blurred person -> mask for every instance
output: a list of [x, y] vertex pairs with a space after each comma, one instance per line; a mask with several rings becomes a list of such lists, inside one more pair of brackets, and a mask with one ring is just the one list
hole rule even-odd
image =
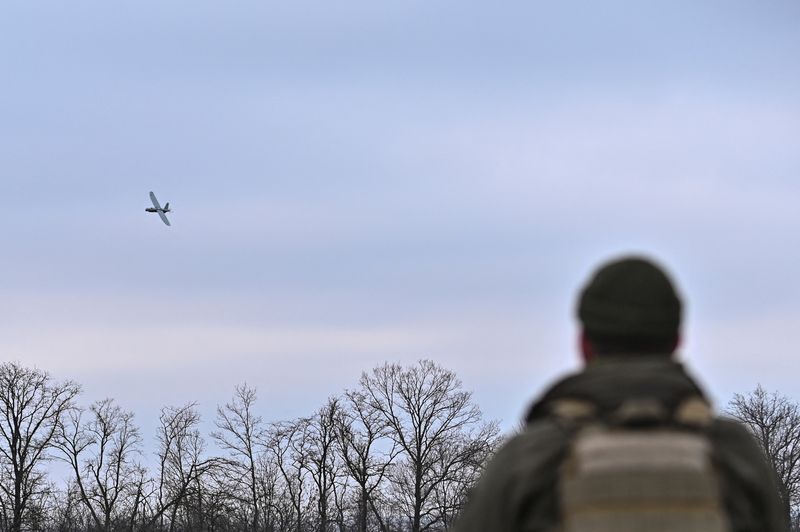
[[567, 532], [705, 532], [788, 531], [788, 509], [782, 506], [773, 470], [760, 447], [743, 426], [731, 420], [715, 417], [705, 395], [674, 355], [680, 341], [682, 303], [675, 286], [663, 269], [647, 258], [625, 257], [603, 264], [581, 291], [577, 307], [583, 369], [551, 386], [529, 410], [523, 429], [504, 444], [487, 466], [454, 528], [459, 532], [554, 531]]

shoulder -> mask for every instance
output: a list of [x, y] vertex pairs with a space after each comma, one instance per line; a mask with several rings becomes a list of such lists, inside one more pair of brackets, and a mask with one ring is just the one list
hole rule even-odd
[[549, 530], [556, 522], [557, 501], [554, 489], [558, 474], [558, 468], [569, 443], [569, 433], [556, 422], [548, 419], [542, 419], [528, 425], [521, 431], [505, 442], [488, 464], [480, 480], [474, 489], [456, 527], [459, 532], [466, 532], [492, 530], [499, 532], [523, 530]]
[[555, 460], [557, 461], [565, 451], [570, 439], [570, 432], [554, 418], [543, 418], [530, 423], [521, 431], [508, 440], [497, 453], [493, 461], [506, 472], [509, 468], [523, 470], [523, 474], [550, 464]]
[[549, 482], [548, 478], [555, 478], [557, 468], [569, 444], [569, 436], [566, 430], [557, 423], [549, 419], [543, 419], [528, 425], [520, 432], [508, 439], [501, 447], [487, 465], [475, 496], [482, 497], [480, 492], [491, 493], [505, 493], [509, 500], [521, 500], [529, 498], [532, 493], [544, 488]]
[[780, 499], [777, 479], [773, 468], [759, 444], [746, 428], [737, 421], [726, 418], [716, 418], [710, 429], [714, 460], [719, 471], [723, 497], [732, 522], [742, 530], [785, 530], [788, 517], [788, 509], [784, 507]]
[[728, 483], [751, 492], [767, 492], [771, 495], [775, 492], [774, 473], [772, 466], [768, 462], [766, 455], [754, 438], [743, 425], [734, 420], [726, 418], [716, 418], [712, 424], [710, 431], [714, 459]]
[[728, 467], [734, 467], [744, 474], [749, 471], [753, 474], [760, 476], [767, 465], [766, 456], [754, 438], [742, 424], [732, 419], [722, 417], [714, 420], [710, 429], [710, 434], [715, 454], [718, 458], [723, 459]]
[[752, 436], [742, 424], [734, 419], [722, 416], [724, 417], [715, 417], [712, 426], [712, 436], [730, 438], [738, 442], [744, 442], [746, 441], [755, 444]]

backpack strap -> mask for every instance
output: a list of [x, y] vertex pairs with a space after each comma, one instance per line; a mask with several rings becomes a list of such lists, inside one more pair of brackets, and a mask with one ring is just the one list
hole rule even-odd
[[690, 396], [678, 404], [673, 414], [673, 418], [678, 424], [699, 429], [708, 429], [712, 425], [714, 418], [712, 409], [710, 405], [706, 400], [699, 396]]
[[661, 425], [675, 425], [689, 429], [702, 430], [709, 428], [713, 421], [713, 412], [708, 402], [702, 396], [692, 395], [681, 400], [672, 410], [662, 401], [655, 398], [643, 397], [632, 398], [625, 401], [609, 414], [602, 415], [597, 406], [589, 400], [569, 397], [551, 401], [547, 406], [549, 414], [567, 426], [572, 427], [593, 422], [599, 422], [613, 426], [635, 428], [655, 427]]
[[565, 398], [552, 401], [548, 405], [548, 410], [549, 414], [566, 425], [571, 426], [589, 421], [596, 418], [598, 413], [596, 405], [589, 401], [575, 398]]
[[646, 427], [666, 424], [669, 420], [669, 412], [662, 402], [653, 398], [633, 398], [622, 403], [611, 415], [609, 420], [613, 426], [636, 427]]
[[572, 425], [573, 435], [569, 450], [560, 468], [558, 487], [561, 522], [559, 532], [640, 532], [645, 531], [674, 532], [730, 532], [728, 517], [723, 511], [720, 487], [711, 456], [711, 442], [706, 429], [713, 420], [710, 407], [701, 396], [685, 398], [671, 409], [664, 402], [642, 397], [628, 399], [611, 412], [601, 416], [587, 414], [588, 408], [569, 404], [550, 410]]

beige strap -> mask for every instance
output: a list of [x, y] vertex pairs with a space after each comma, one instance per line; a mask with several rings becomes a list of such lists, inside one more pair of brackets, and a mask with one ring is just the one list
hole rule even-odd
[[701, 428], [706, 428], [710, 426], [713, 420], [713, 413], [711, 407], [706, 401], [699, 397], [692, 397], [683, 401], [676, 409], [674, 417], [677, 422], [686, 425]]
[[596, 411], [596, 407], [590, 402], [577, 399], [562, 399], [551, 402], [549, 406], [551, 413], [560, 419], [573, 422], [587, 419], [593, 417]]

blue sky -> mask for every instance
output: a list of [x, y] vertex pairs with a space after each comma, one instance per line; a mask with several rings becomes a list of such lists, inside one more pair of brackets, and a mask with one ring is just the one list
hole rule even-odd
[[[795, 332], [800, 324], [798, 173], [800, 169], [800, 5], [795, 2], [509, 2], [500, 6], [466, 2], [146, 1], [6, 2], [0, 7], [0, 225], [0, 295], [0, 354], [82, 382], [86, 402], [111, 395], [133, 410], [147, 435], [160, 406], [198, 400], [207, 419], [242, 380], [259, 388], [263, 416], [275, 420], [309, 414], [329, 396], [355, 384], [361, 371], [386, 361], [410, 362], [426, 356], [456, 371], [487, 414], [510, 426], [547, 381], [577, 366], [572, 313], [576, 291], [600, 260], [633, 251], [658, 257], [674, 274], [688, 303], [684, 355], [720, 404], [758, 384], [794, 396]], [[149, 189], [175, 209], [171, 229], [144, 212]]]

